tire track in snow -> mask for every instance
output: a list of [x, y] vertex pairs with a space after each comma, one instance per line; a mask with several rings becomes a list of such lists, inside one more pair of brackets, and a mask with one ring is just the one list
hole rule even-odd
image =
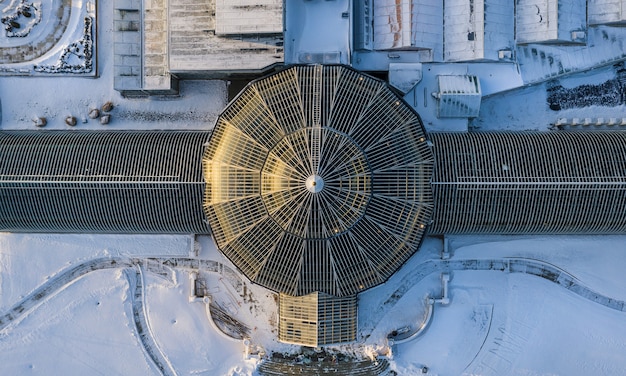
[[[236, 287], [244, 282], [234, 270], [223, 264], [216, 261], [186, 258], [148, 258], [144, 259], [132, 258], [111, 257], [90, 260], [60, 272], [38, 287], [0, 316], [0, 333], [17, 324], [38, 306], [88, 273], [99, 270], [125, 268], [130, 290], [134, 324], [140, 341], [146, 353], [164, 376], [177, 375], [171, 364], [157, 345], [149, 325], [145, 311], [144, 283], [140, 265], [147, 262], [148, 270], [153, 269], [155, 273], [159, 273], [158, 267], [155, 263], [163, 266], [191, 270], [200, 270], [221, 273]], [[131, 270], [134, 266], [136, 272], [133, 276]]]

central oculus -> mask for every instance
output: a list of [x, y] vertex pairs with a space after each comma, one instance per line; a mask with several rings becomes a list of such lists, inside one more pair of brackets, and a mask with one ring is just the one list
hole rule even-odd
[[305, 182], [305, 184], [306, 188], [312, 193], [317, 193], [321, 191], [324, 187], [324, 180], [318, 175], [314, 174], [307, 178]]

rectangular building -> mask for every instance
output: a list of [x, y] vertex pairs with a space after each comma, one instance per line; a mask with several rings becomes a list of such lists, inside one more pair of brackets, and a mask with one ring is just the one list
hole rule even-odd
[[514, 4], [509, 0], [447, 0], [445, 4], [444, 13], [445, 17], [444, 28], [444, 60], [453, 62], [460, 61], [485, 60], [500, 60], [500, 51], [510, 51], [514, 44]]
[[588, 0], [588, 15], [589, 25], [598, 25], [602, 24], [617, 25], [623, 26], [626, 25], [626, 0]]

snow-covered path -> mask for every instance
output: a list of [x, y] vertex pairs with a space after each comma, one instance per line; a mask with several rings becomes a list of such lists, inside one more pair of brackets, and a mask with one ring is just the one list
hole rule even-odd
[[56, 275], [30, 293], [0, 317], [0, 331], [4, 331], [12, 325], [19, 323], [19, 321], [47, 299], [65, 288], [83, 276], [91, 272], [98, 270], [131, 267], [133, 264], [131, 260], [115, 257], [107, 258], [94, 259], [74, 266]]
[[151, 266], [147, 271], [164, 269], [158, 266], [175, 267], [183, 269], [222, 273], [233, 284], [241, 283], [241, 279], [231, 280], [238, 275], [227, 266], [217, 261], [178, 257], [180, 258], [135, 258], [109, 257], [93, 259], [79, 264], [60, 272], [38, 287], [0, 316], [0, 332], [6, 329], [12, 324], [16, 324], [25, 316], [47, 299], [59, 292], [80, 278], [89, 273], [97, 270], [136, 267], [145, 263]]
[[[542, 278], [568, 290], [590, 301], [621, 312], [626, 311], [626, 303], [595, 291], [566, 271], [544, 261], [525, 258], [503, 258], [499, 259], [475, 259], [429, 260], [420, 263], [400, 282], [398, 287], [375, 311], [368, 315], [369, 319], [362, 324], [361, 331], [366, 336], [374, 330], [379, 322], [412, 287], [431, 274], [458, 271], [497, 271], [511, 273], [521, 273]], [[22, 318], [44, 301], [88, 273], [96, 270], [116, 268], [128, 268], [148, 262], [169, 267], [217, 272], [226, 270], [225, 275], [236, 275], [230, 268], [216, 261], [177, 257], [138, 259], [115, 258], [94, 259], [80, 264], [59, 273], [37, 288], [16, 304], [0, 317], [0, 331], [4, 330], [12, 324], [18, 323]], [[136, 326], [141, 338], [146, 333], [147, 321], [141, 319], [139, 311], [143, 311], [143, 307], [139, 307], [143, 300], [142, 293], [135, 290], [133, 303]], [[138, 276], [136, 281], [131, 281], [131, 286], [142, 286], [141, 280]], [[151, 356], [157, 366], [161, 363], [156, 355]], [[145, 348], [158, 347], [149, 345]], [[158, 366], [163, 371], [165, 367]], [[241, 281], [230, 281], [236, 283]]]
[[442, 273], [456, 271], [497, 271], [511, 273], [522, 273], [542, 278], [551, 282], [593, 302], [618, 311], [626, 312], [626, 305], [624, 301], [615, 299], [597, 292], [586, 286], [570, 273], [544, 261], [524, 258], [504, 258], [500, 259], [476, 259], [442, 260], [428, 260], [418, 265], [399, 283], [399, 287], [384, 302], [378, 306], [377, 310], [369, 315], [370, 320], [365, 322], [361, 327], [361, 331], [366, 337], [375, 329], [377, 325], [402, 297], [405, 293], [422, 280], [433, 273]]
[[135, 266], [135, 269], [125, 269], [127, 279], [132, 292], [131, 297], [134, 325], [145, 352], [163, 376], [175, 376], [176, 372], [169, 361], [156, 342], [148, 321], [145, 311], [144, 292], [144, 283], [142, 270], [139, 266]]

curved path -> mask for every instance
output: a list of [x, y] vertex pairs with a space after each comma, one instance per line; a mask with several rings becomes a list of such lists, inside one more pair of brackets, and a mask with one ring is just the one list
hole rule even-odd
[[[626, 312], [626, 303], [601, 294], [585, 286], [572, 275], [554, 265], [538, 260], [518, 258], [506, 258], [504, 259], [433, 260], [426, 261], [418, 265], [402, 280], [398, 289], [369, 316], [375, 319], [362, 325], [362, 331], [369, 335], [385, 315], [407, 291], [430, 274], [437, 272], [464, 271], [468, 270], [495, 271], [533, 275], [550, 281], [584, 298], [609, 308], [623, 312]], [[223, 273], [231, 282], [242, 283], [236, 272], [230, 268], [216, 261], [185, 258], [150, 258], [142, 259], [132, 258], [111, 257], [90, 260], [62, 271], [45, 282], [0, 316], [0, 332], [17, 323], [41, 303], [68, 286], [81, 277], [95, 270], [138, 267], [143, 262], [159, 263], [165, 266], [187, 269], [192, 269]], [[173, 373], [169, 364], [154, 342], [146, 320], [143, 302], [143, 281], [140, 273], [131, 286], [135, 289], [133, 299], [133, 316], [144, 348], [159, 369], [165, 374]]]
[[12, 323], [17, 323], [31, 311], [47, 299], [65, 288], [81, 277], [93, 271], [98, 270], [133, 267], [133, 260], [115, 257], [90, 260], [86, 262], [69, 268], [48, 279], [46, 282], [38, 287], [7, 311], [0, 316], [0, 331], [4, 330]]
[[[172, 279], [167, 270], [158, 266], [198, 270], [220, 273], [236, 287], [243, 283], [234, 270], [223, 264], [216, 261], [185, 258], [147, 258], [143, 259], [133, 258], [109, 257], [95, 259], [73, 266], [60, 272], [49, 279], [0, 316], [0, 333], [13, 325], [17, 324], [39, 305], [85, 275], [93, 271], [100, 270], [125, 268], [131, 292], [131, 301], [134, 324], [140, 341], [145, 351], [162, 375], [177, 375], [171, 364], [157, 345], [150, 327], [145, 310], [145, 305], [143, 275], [140, 265], [146, 265], [148, 271], [164, 276], [168, 280]], [[135, 274], [130, 269], [134, 268]]]
[[419, 323], [414, 327], [410, 326], [408, 331], [403, 333], [399, 333], [394, 335], [394, 331], [387, 336], [388, 344], [400, 344], [408, 342], [416, 338], [422, 334], [426, 330], [430, 324], [432, 320], [434, 309], [434, 303], [427, 302], [426, 307], [427, 310], [421, 323]]
[[539, 277], [554, 283], [588, 300], [618, 311], [626, 312], [626, 303], [622, 300], [617, 300], [597, 292], [584, 285], [569, 273], [549, 263], [533, 259], [519, 258], [502, 258], [502, 259], [428, 260], [416, 266], [401, 282], [399, 287], [391, 294], [389, 298], [379, 305], [370, 316], [375, 320], [363, 324], [361, 330], [364, 334], [364, 338], [368, 337], [380, 321], [406, 292], [419, 282], [429, 275], [436, 272], [465, 271], [473, 270], [480, 271], [497, 271], [513, 273], [522, 273]]
[[161, 350], [156, 342], [145, 311], [145, 296], [143, 274], [140, 267], [136, 265], [134, 274], [129, 268], [125, 270], [127, 278], [132, 291], [131, 298], [132, 305], [133, 319], [137, 333], [145, 351], [163, 376], [177, 375], [171, 364]]

